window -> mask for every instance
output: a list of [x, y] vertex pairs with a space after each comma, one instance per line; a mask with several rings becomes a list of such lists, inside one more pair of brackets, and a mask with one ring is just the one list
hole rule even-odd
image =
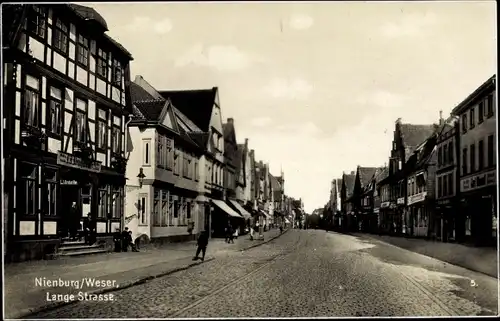
[[35, 215], [37, 212], [37, 205], [38, 201], [37, 180], [38, 176], [37, 173], [38, 169], [36, 165], [26, 163], [18, 162], [18, 178], [16, 184], [16, 191], [17, 203], [16, 201], [17, 212], [23, 215]]
[[103, 49], [98, 49], [98, 54], [96, 58], [96, 69], [97, 75], [102, 76], [100, 77], [106, 78], [107, 76], [107, 53], [102, 50]]
[[46, 35], [47, 25], [47, 8], [43, 7], [35, 5], [36, 6], [32, 6], [32, 10], [30, 13], [30, 18], [28, 22], [28, 27], [31, 34], [39, 38], [45, 39]]
[[190, 202], [187, 202], [186, 209], [186, 215], [187, 219], [191, 219], [191, 215], [192, 205]]
[[176, 149], [175, 148], [174, 155], [174, 173], [175, 175], [179, 175], [180, 173], [180, 164], [181, 160], [180, 155], [180, 151]]
[[81, 35], [78, 35], [77, 52], [76, 56], [77, 60], [78, 63], [85, 67], [88, 67], [89, 51], [89, 40]]
[[108, 194], [107, 190], [99, 190], [98, 207], [98, 218], [106, 218], [107, 216], [107, 210]]
[[484, 140], [480, 140], [478, 144], [478, 170], [482, 170], [484, 167]]
[[116, 126], [113, 126], [112, 133], [112, 152], [115, 154], [121, 154], [121, 139], [122, 137], [120, 128]]
[[63, 93], [60, 89], [51, 86], [49, 92], [49, 106], [47, 110], [47, 127], [48, 131], [54, 134], [61, 135], [61, 127], [62, 119], [61, 115], [62, 111]]
[[174, 166], [174, 155], [173, 140], [169, 138], [165, 138], [165, 144], [167, 153], [166, 166], [168, 170], [172, 170]]
[[197, 159], [195, 160], [194, 169], [194, 176], [196, 181], [200, 180], [199, 179], [199, 163]]
[[113, 59], [112, 77], [112, 80], [113, 84], [118, 86], [121, 87], [122, 73], [122, 69], [121, 65], [119, 61], [115, 59], [114, 61]]
[[56, 178], [56, 170], [46, 169], [44, 171], [44, 196], [43, 203], [44, 215], [53, 216], [57, 215], [56, 208], [57, 179]]
[[147, 204], [146, 201], [147, 195], [142, 195], [139, 200], [138, 208], [139, 210], [139, 222], [142, 226], [143, 225], [147, 224], [147, 220], [146, 213], [147, 213], [146, 208]]
[[484, 101], [483, 101], [479, 103], [478, 108], [478, 123], [482, 123], [484, 118]]
[[98, 109], [97, 112], [97, 148], [103, 150], [107, 148], [108, 131], [107, 128], [108, 118], [108, 114], [106, 110]]
[[439, 147], [438, 152], [438, 166], [442, 166], [443, 164], [443, 148], [441, 147]]
[[454, 192], [454, 188], [455, 190], [454, 186], [453, 173], [449, 173], [447, 179], [448, 177], [448, 183], [449, 195], [452, 195]]
[[442, 188], [443, 178], [441, 175], [439, 178], [438, 176], [438, 197], [442, 197], [443, 196], [442, 192]]
[[448, 151], [449, 163], [452, 164], [454, 163], [453, 146], [453, 141], [452, 141], [448, 143]]
[[493, 135], [489, 135], [488, 137], [487, 146], [487, 157], [488, 167], [493, 167], [494, 165], [494, 159], [495, 155], [494, 148], [494, 137]]
[[182, 165], [183, 163], [183, 168], [182, 172], [184, 177], [189, 177], [189, 168], [188, 155], [185, 153], [183, 153], [182, 159], [183, 157]]
[[487, 98], [487, 117], [491, 117], [492, 116], [494, 111], [493, 102], [494, 97], [491, 93]]
[[112, 193], [112, 218], [120, 218], [122, 213], [121, 214], [122, 208], [122, 199], [121, 194], [122, 196], [121, 189], [119, 188], [114, 188], [113, 192]]
[[176, 200], [174, 200], [174, 218], [178, 218], [179, 214], [179, 202]]
[[53, 31], [53, 47], [57, 50], [65, 54], [67, 54], [68, 50], [68, 26], [61, 21], [61, 19], [57, 18], [56, 21], [55, 27]]
[[448, 196], [448, 183], [446, 179], [446, 176], [444, 176], [439, 178], [442, 178], [443, 188], [443, 196]]
[[475, 124], [475, 109], [473, 108], [471, 109], [470, 109], [469, 113], [469, 117], [470, 129], [474, 128]]
[[462, 131], [464, 134], [467, 130], [467, 116], [468, 115], [464, 114], [462, 116]]
[[468, 171], [467, 170], [468, 156], [468, 152], [467, 148], [463, 148], [462, 155], [462, 175], [466, 175]]
[[85, 113], [81, 111], [77, 111], [75, 117], [75, 140], [80, 143], [86, 143], [86, 137], [87, 139], [86, 132], [86, 115]]
[[149, 166], [150, 164], [150, 140], [143, 140], [143, 165], [145, 165]]
[[161, 226], [161, 213], [160, 209], [161, 203], [161, 195], [160, 190], [156, 189], [155, 188], [154, 194], [153, 213], [153, 226]]
[[471, 144], [470, 147], [470, 171], [471, 173], [475, 171], [476, 169], [476, 164], [475, 159], [476, 161], [475, 154], [475, 144]]
[[157, 153], [156, 157], [157, 163], [157, 167], [164, 168], [165, 168], [166, 153], [165, 142], [165, 137], [161, 135], [158, 135], [157, 138]]
[[168, 226], [169, 210], [169, 196], [167, 191], [162, 191], [162, 213], [161, 222], [162, 226]]
[[173, 200], [173, 196], [171, 195], [170, 194], [168, 198], [169, 200], [169, 208], [168, 212], [169, 220], [169, 226], [173, 226], [173, 218], [175, 210], [174, 209], [175, 205]]
[[26, 86], [24, 94], [24, 103], [23, 120], [25, 125], [28, 126], [38, 128], [39, 124], [40, 98], [40, 80], [34, 77], [27, 75], [26, 78]]

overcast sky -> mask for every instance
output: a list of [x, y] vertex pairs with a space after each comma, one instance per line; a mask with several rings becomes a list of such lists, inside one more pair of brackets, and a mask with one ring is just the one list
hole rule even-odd
[[320, 3], [148, 3], [98, 4], [92, 5], [107, 21], [110, 35], [133, 53], [132, 78], [139, 74], [158, 89], [179, 89], [219, 87], [223, 119], [234, 117], [237, 141], [242, 142], [248, 137], [250, 147], [255, 149], [257, 159], [269, 163], [272, 174], [279, 175], [281, 166], [285, 173], [285, 192], [291, 196], [303, 199], [307, 213], [328, 201], [331, 180], [360, 166], [382, 166], [388, 159], [395, 119], [400, 117], [406, 122], [418, 124], [437, 122], [440, 109], [446, 115], [463, 99], [496, 71], [496, 2], [472, 2], [382, 3], [342, 2]]

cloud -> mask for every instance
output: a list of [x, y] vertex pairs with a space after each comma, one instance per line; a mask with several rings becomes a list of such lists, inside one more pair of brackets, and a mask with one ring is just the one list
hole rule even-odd
[[264, 89], [265, 93], [275, 98], [284, 99], [306, 99], [310, 95], [313, 90], [313, 86], [305, 80], [301, 78], [285, 79], [287, 78], [274, 78]]
[[155, 21], [148, 17], [138, 16], [133, 19], [131, 23], [125, 26], [126, 30], [130, 32], [134, 32], [134, 33], [151, 31], [157, 34], [165, 34], [171, 31], [173, 28], [172, 22], [167, 18], [159, 21]]
[[208, 46], [201, 44], [196, 44], [176, 60], [175, 66], [180, 67], [186, 66], [191, 64], [209, 67], [223, 71], [236, 71], [246, 69], [251, 63], [256, 61], [258, 62], [265, 61], [262, 58], [242, 52], [237, 47], [233, 46], [216, 45]]
[[413, 14], [405, 15], [398, 20], [392, 22], [388, 22], [381, 26], [381, 31], [383, 35], [389, 38], [394, 38], [412, 36], [418, 36], [424, 34], [430, 26], [434, 25], [437, 21], [436, 15], [432, 13], [427, 13], [423, 15], [419, 14]]
[[301, 14], [295, 14], [290, 17], [289, 24], [291, 28], [298, 30], [305, 30], [311, 28], [314, 23], [314, 19], [311, 17], [307, 15]]
[[263, 127], [268, 125], [272, 123], [272, 119], [269, 117], [258, 117], [260, 118], [255, 118], [251, 120], [250, 124], [255, 127]]
[[376, 90], [360, 95], [356, 100], [357, 103], [366, 105], [370, 105], [385, 108], [393, 108], [402, 107], [407, 99], [405, 96], [387, 91], [383, 90]]

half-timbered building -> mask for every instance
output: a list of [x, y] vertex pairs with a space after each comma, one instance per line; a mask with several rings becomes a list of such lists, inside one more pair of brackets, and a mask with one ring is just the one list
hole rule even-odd
[[121, 227], [125, 178], [125, 131], [130, 103], [128, 92], [130, 53], [105, 33], [108, 29], [105, 21], [94, 9], [72, 4], [55, 5], [23, 5], [17, 20], [18, 26], [13, 28], [10, 46], [4, 49], [4, 116], [5, 138], [4, 153], [9, 156], [5, 161], [5, 186], [8, 196], [8, 258], [15, 260], [40, 258], [55, 251], [72, 229], [82, 230], [83, 217], [91, 216], [91, 226], [97, 234], [97, 244], [109, 240], [112, 230]]

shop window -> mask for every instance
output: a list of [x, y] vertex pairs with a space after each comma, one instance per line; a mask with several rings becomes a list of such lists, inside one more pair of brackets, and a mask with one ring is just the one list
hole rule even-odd
[[28, 75], [26, 77], [26, 82], [24, 94], [24, 101], [23, 108], [24, 106], [23, 115], [23, 121], [25, 126], [39, 128], [40, 97], [40, 81], [38, 78]]
[[107, 190], [99, 190], [98, 195], [98, 218], [107, 218], [108, 193]]
[[115, 188], [112, 193], [112, 218], [121, 218], [122, 214], [122, 208], [123, 202], [121, 190], [120, 188]]
[[63, 98], [63, 90], [60, 89], [53, 86], [51, 86], [49, 92], [49, 102], [47, 112], [47, 127], [48, 131], [54, 134], [59, 135], [61, 134], [62, 114]]
[[37, 213], [38, 195], [37, 185], [38, 175], [38, 167], [33, 164], [19, 162], [17, 168], [16, 196], [17, 200], [16, 202], [17, 212], [22, 215], [34, 215]]
[[56, 170], [49, 169], [45, 169], [43, 174], [44, 182], [44, 196], [43, 203], [44, 215], [52, 216], [56, 216], [57, 214], [56, 202], [57, 198], [57, 183]]
[[164, 226], [168, 226], [169, 210], [169, 196], [167, 191], [162, 191], [162, 206], [161, 221], [161, 225]]
[[105, 110], [101, 109], [97, 109], [97, 135], [96, 139], [97, 143], [97, 148], [104, 151], [107, 147], [108, 131], [108, 112]]
[[156, 189], [155, 188], [154, 194], [153, 213], [153, 226], [161, 226], [161, 216], [160, 218], [161, 213], [160, 209], [161, 203], [160, 205], [161, 199], [161, 194], [160, 190]]

